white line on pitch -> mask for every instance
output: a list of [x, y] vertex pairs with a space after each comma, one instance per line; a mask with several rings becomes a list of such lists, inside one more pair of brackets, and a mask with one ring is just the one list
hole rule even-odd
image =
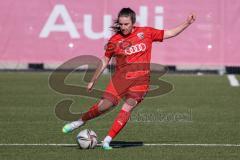
[[15, 143], [17, 144], [0, 144], [0, 146], [77, 146], [77, 144], [19, 144]]
[[240, 147], [240, 144], [143, 144], [146, 146], [197, 146], [212, 147]]
[[[142, 146], [140, 145], [147, 146], [192, 146], [209, 147], [240, 147], [240, 144], [170, 144], [172, 143], [168, 144], [144, 144], [130, 143], [126, 143], [128, 144], [122, 143], [124, 144], [118, 143], [120, 144], [114, 144], [114, 146], [119, 146], [117, 145], [125, 146], [123, 145], [132, 146]], [[79, 146], [76, 144], [0, 144], [0, 146]], [[100, 146], [100, 144], [97, 145]]]
[[236, 77], [234, 77], [236, 76], [231, 74], [227, 76], [231, 86], [234, 87], [238, 87], [239, 85], [239, 83]]

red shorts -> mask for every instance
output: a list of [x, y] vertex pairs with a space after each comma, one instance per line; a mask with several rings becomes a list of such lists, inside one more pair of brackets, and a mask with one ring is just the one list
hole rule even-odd
[[115, 74], [112, 78], [110, 82], [106, 88], [103, 98], [107, 99], [113, 103], [115, 105], [117, 105], [122, 98], [128, 99], [131, 98], [135, 100], [139, 103], [143, 100], [144, 96], [147, 94], [149, 87], [149, 79], [147, 76], [145, 77], [136, 78], [136, 77], [132, 79], [133, 78], [126, 78], [126, 76], [122, 76], [121, 74]]

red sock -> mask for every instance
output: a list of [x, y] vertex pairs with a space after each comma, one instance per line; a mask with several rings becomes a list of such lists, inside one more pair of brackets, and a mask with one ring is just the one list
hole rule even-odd
[[94, 118], [100, 115], [101, 115], [101, 113], [103, 112], [99, 111], [98, 104], [95, 104], [88, 110], [89, 111], [83, 114], [82, 119], [84, 122]]
[[121, 110], [118, 115], [114, 121], [114, 122], [111, 128], [108, 133], [109, 136], [113, 138], [117, 135], [126, 124], [129, 119], [130, 115], [130, 112], [127, 112], [123, 110]]

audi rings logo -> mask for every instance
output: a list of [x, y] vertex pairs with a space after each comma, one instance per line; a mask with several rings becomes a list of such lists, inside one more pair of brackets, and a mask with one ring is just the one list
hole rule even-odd
[[130, 55], [143, 51], [147, 50], [146, 49], [146, 47], [145, 43], [139, 43], [141, 44], [137, 44], [129, 47], [124, 50], [125, 52], [125, 54]]

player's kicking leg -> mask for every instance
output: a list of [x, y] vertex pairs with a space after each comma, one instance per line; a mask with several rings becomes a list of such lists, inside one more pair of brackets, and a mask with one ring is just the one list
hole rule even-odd
[[76, 129], [84, 125], [87, 121], [97, 117], [103, 113], [104, 113], [112, 107], [114, 105], [111, 102], [105, 99], [104, 99], [99, 102], [99, 103], [94, 105], [90, 108], [88, 112], [84, 113], [80, 119], [76, 121], [74, 121], [63, 126], [65, 127], [62, 128], [62, 132], [65, 133], [70, 133]]
[[62, 127], [62, 132], [65, 133], [70, 133], [74, 130], [80, 127], [81, 126], [82, 126], [86, 123], [81, 119], [79, 119], [79, 120], [71, 122], [72, 123], [65, 124], [63, 128]]

